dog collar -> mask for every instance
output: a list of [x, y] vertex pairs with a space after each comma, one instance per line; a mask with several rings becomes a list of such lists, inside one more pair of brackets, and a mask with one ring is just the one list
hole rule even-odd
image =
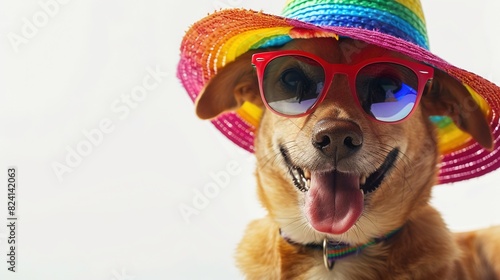
[[280, 228], [280, 234], [289, 244], [296, 245], [300, 245], [309, 248], [323, 251], [323, 257], [325, 266], [328, 270], [332, 270], [334, 266], [336, 261], [352, 255], [357, 255], [364, 249], [387, 240], [399, 232], [401, 228], [398, 228], [379, 238], [375, 238], [367, 243], [357, 246], [352, 246], [348, 244], [336, 241], [330, 240], [329, 241], [326, 237], [321, 244], [314, 243], [302, 244], [298, 243], [292, 240], [288, 237], [284, 235]]

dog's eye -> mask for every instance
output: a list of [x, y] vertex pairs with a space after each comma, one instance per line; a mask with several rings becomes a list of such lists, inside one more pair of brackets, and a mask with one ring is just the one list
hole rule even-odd
[[380, 86], [384, 91], [388, 92], [387, 91], [397, 92], [401, 86], [401, 82], [398, 80], [391, 77], [380, 77], [376, 80], [378, 84], [378, 86]]
[[288, 69], [283, 72], [281, 76], [281, 81], [285, 87], [289, 90], [296, 93], [299, 88], [307, 86], [308, 81], [307, 80], [307, 79], [301, 71], [296, 69]]
[[325, 80], [325, 75], [324, 68], [317, 62], [306, 57], [298, 56], [283, 56], [271, 60], [265, 68], [261, 82], [262, 92], [264, 99], [267, 103], [274, 111], [287, 115], [299, 115], [305, 113], [315, 105], [324, 88]]
[[405, 118], [411, 111], [417, 99], [418, 79], [414, 71], [402, 65], [391, 63], [374, 63], [363, 68], [359, 71], [356, 77], [356, 93], [359, 101], [365, 112], [380, 120], [389, 121], [396, 121]]
[[284, 71], [281, 75], [280, 80], [289, 98], [294, 98], [300, 103], [301, 101], [317, 97], [317, 92], [316, 87], [312, 81], [299, 69], [292, 68]]
[[394, 94], [398, 92], [401, 88], [401, 82], [398, 80], [391, 77], [377, 77], [370, 81], [369, 91], [371, 94], [371, 99], [372, 103], [382, 102], [387, 101], [392, 98]]

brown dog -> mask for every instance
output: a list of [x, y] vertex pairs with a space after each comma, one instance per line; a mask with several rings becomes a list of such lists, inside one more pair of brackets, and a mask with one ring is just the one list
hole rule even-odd
[[[347, 77], [340, 74], [335, 75], [325, 98], [310, 115], [294, 118], [284, 117], [265, 110], [256, 135], [256, 146], [258, 194], [261, 202], [268, 212], [268, 216], [250, 224], [237, 250], [237, 263], [248, 279], [500, 279], [500, 228], [492, 228], [469, 233], [453, 234], [449, 232], [439, 213], [429, 205], [431, 189], [436, 183], [439, 157], [435, 129], [429, 119], [429, 115], [449, 115], [457, 126], [468, 133], [486, 149], [494, 145], [487, 121], [480, 110], [466, 110], [462, 103], [471, 100], [468, 92], [457, 80], [434, 68], [434, 78], [427, 85], [419, 105], [408, 119], [397, 123], [383, 123], [372, 120], [355, 101]], [[196, 110], [199, 117], [209, 119], [229, 110], [235, 110], [244, 102], [251, 102], [265, 109], [260, 96], [258, 80], [251, 63], [253, 51], [243, 55], [224, 67], [207, 85], [197, 101]], [[280, 49], [307, 51], [331, 63], [342, 64], [354, 64], [373, 57], [385, 56], [409, 59], [400, 54], [365, 44], [358, 53], [345, 46], [362, 44], [350, 39], [323, 39], [296, 39]], [[335, 244], [343, 248], [355, 248], [356, 253], [331, 261], [325, 256], [326, 244]]]

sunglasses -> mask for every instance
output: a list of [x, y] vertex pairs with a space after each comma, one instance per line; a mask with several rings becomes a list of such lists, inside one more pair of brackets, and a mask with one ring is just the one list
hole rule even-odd
[[253, 54], [252, 62], [257, 72], [261, 95], [267, 108], [279, 115], [289, 117], [298, 117], [310, 114], [324, 100], [335, 74], [343, 74], [347, 76], [350, 88], [355, 100], [365, 113], [376, 120], [388, 123], [400, 122], [409, 116], [415, 109], [421, 97], [427, 83], [431, 81], [434, 72], [432, 67], [422, 64], [395, 57], [380, 57], [369, 59], [353, 65], [329, 63], [319, 57], [304, 51], [292, 50], [288, 51], [276, 51]]

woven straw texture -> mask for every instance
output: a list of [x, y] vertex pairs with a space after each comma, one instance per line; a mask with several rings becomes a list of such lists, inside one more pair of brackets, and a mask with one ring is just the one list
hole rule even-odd
[[[205, 85], [222, 67], [250, 49], [256, 49], [273, 46], [280, 46], [295, 38], [328, 37], [348, 37], [396, 51], [445, 71], [465, 84], [488, 118], [494, 138], [495, 149], [491, 152], [484, 149], [468, 135], [462, 132], [446, 117], [432, 117], [438, 131], [439, 147], [442, 156], [438, 181], [442, 184], [461, 181], [483, 175], [500, 167], [499, 147], [500, 137], [500, 88], [479, 76], [454, 66], [434, 55], [428, 50], [429, 46], [422, 8], [418, 0], [317, 0], [313, 1], [301, 0], [291, 0], [286, 3], [282, 17], [244, 9], [234, 9], [222, 10], [209, 15], [194, 24], [186, 33], [181, 45], [181, 55], [178, 67], [178, 76], [193, 102]], [[254, 151], [253, 140], [261, 112], [253, 106], [247, 104], [235, 112], [225, 113], [212, 120], [213, 124], [227, 137], [236, 144], [250, 152]]]

